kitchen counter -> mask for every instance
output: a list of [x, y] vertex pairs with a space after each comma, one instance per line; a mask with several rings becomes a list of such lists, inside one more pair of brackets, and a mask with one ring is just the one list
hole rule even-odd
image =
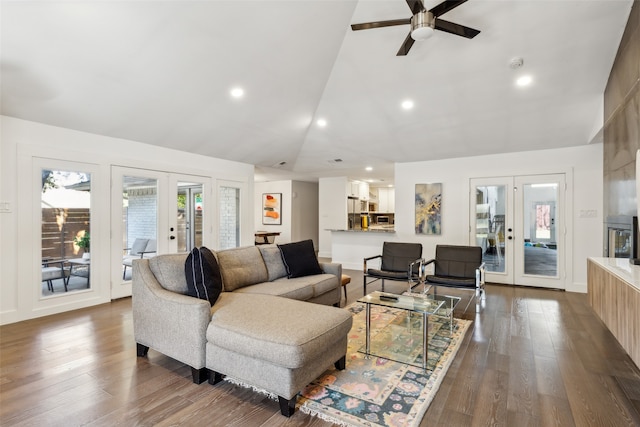
[[393, 228], [370, 228], [366, 230], [358, 229], [330, 229], [327, 231], [335, 232], [339, 232], [360, 233], [395, 233], [395, 229]]

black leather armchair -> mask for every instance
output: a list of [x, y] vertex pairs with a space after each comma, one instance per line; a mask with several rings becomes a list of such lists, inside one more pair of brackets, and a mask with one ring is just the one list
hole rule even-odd
[[425, 275], [424, 280], [425, 285], [432, 285], [464, 289], [474, 291], [478, 310], [480, 299], [485, 300], [485, 266], [482, 260], [482, 248], [477, 246], [437, 245], [435, 258], [424, 262], [422, 268], [424, 269], [430, 264], [434, 264], [434, 271], [432, 275]]
[[[420, 282], [420, 276], [422, 260], [422, 244], [418, 243], [384, 242], [381, 255], [364, 258], [363, 276], [364, 286], [364, 295], [367, 294], [367, 285], [378, 280], [382, 280], [382, 291], [384, 291], [384, 279], [391, 280], [413, 282], [417, 284]], [[381, 262], [380, 269], [368, 268], [367, 262], [377, 258], [381, 258]]]

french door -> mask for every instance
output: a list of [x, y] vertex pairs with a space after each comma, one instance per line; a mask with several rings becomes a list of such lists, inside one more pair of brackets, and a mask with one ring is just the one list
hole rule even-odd
[[149, 258], [165, 253], [188, 252], [194, 247], [203, 245], [205, 226], [211, 221], [207, 212], [211, 190], [210, 179], [206, 177], [177, 174], [169, 172], [112, 166], [112, 234], [111, 293], [112, 299], [131, 295], [132, 260], [140, 257]]
[[470, 244], [481, 246], [487, 273], [486, 280], [489, 282], [565, 289], [565, 234], [566, 226], [564, 221], [565, 189], [565, 174], [561, 174], [476, 178], [470, 180]]

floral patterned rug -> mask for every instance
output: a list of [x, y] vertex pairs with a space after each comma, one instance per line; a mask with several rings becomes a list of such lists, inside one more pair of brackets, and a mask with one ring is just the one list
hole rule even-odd
[[387, 358], [371, 356], [367, 358], [363, 352], [365, 341], [365, 304], [355, 303], [347, 307], [353, 314], [353, 325], [349, 335], [346, 369], [342, 371], [331, 369], [304, 389], [298, 400], [299, 409], [303, 412], [342, 426], [418, 426], [454, 358], [471, 323], [469, 320], [455, 319], [452, 329], [448, 318], [429, 316], [427, 369], [390, 360], [400, 353], [404, 356], [409, 355], [412, 363], [422, 365], [422, 321], [420, 316], [407, 316], [407, 311], [377, 306], [371, 306], [372, 346], [377, 352], [385, 350]]

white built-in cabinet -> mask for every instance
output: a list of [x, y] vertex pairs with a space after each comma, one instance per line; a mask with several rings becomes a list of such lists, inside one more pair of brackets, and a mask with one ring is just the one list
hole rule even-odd
[[378, 188], [378, 213], [394, 213], [395, 207], [395, 190], [392, 188]]

